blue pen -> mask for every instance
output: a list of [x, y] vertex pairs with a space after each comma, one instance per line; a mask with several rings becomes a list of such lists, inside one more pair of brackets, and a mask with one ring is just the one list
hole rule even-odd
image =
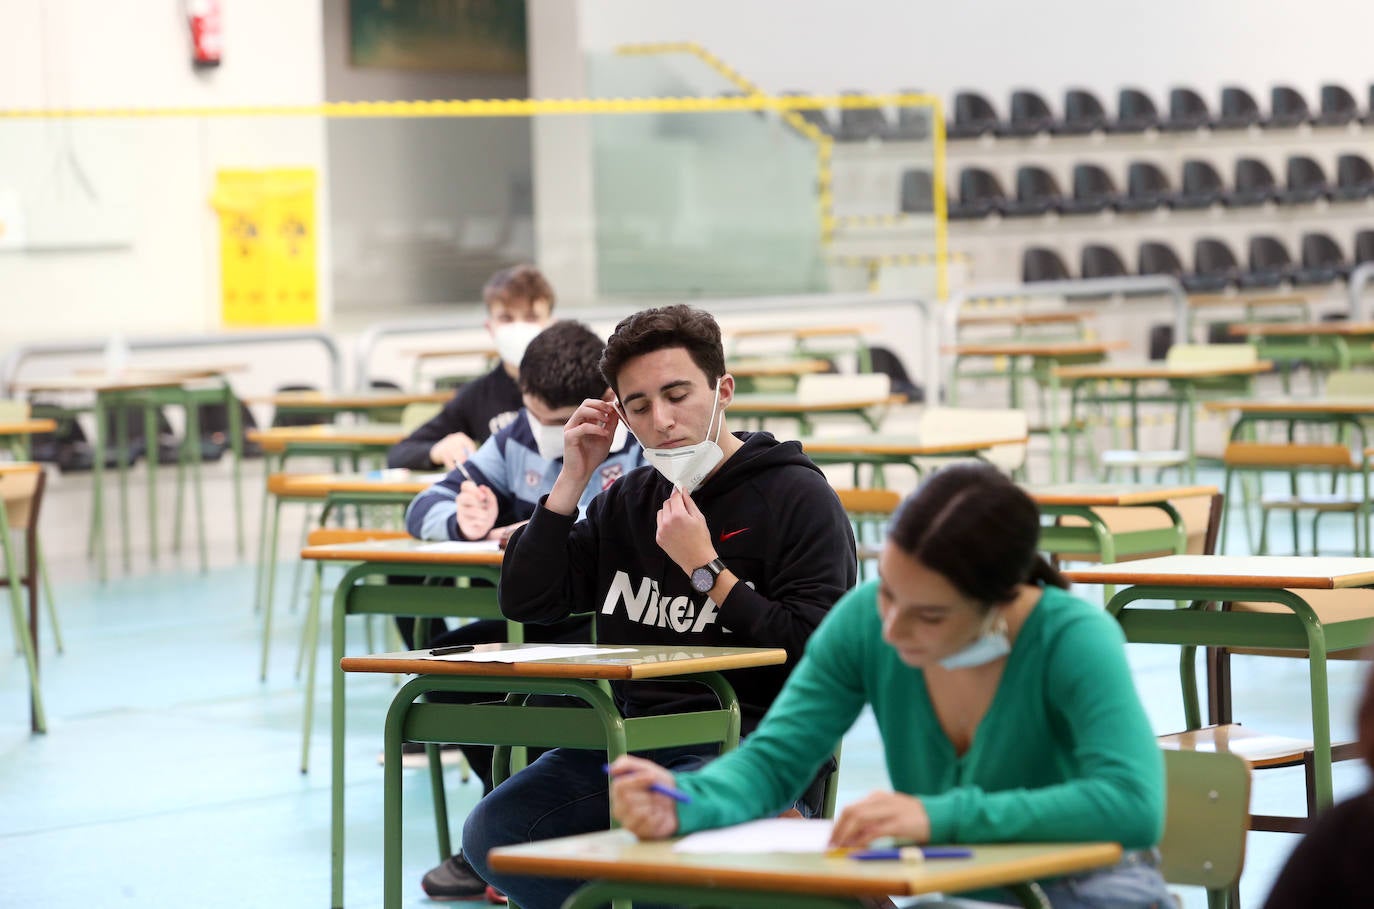
[[[691, 797], [685, 793], [673, 787], [664, 784], [656, 783], [652, 783], [649, 787], [650, 790], [661, 794], [673, 799], [678, 802], [685, 804], [691, 802]], [[603, 772], [611, 773], [611, 764], [603, 764]]]
[[947, 847], [902, 847], [900, 848], [873, 849], [850, 852], [848, 858], [859, 861], [877, 861], [966, 858], [972, 857], [973, 853], [971, 849]]

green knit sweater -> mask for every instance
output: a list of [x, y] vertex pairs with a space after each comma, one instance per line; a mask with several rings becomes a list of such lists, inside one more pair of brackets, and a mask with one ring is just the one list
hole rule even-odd
[[867, 703], [877, 720], [893, 789], [920, 797], [930, 818], [932, 842], [1115, 841], [1130, 849], [1154, 846], [1161, 836], [1164, 816], [1163, 761], [1127, 666], [1119, 625], [1103, 611], [1059, 588], [1047, 587], [1018, 634], [993, 700], [966, 753], [959, 757], [939, 724], [920, 670], [905, 665], [882, 637], [876, 602], [877, 582], [871, 581], [846, 594], [811, 637], [805, 655], [758, 729], [737, 749], [696, 772], [678, 775], [678, 785], [694, 799], [678, 808], [681, 833], [732, 824], [775, 814], [794, 802]]

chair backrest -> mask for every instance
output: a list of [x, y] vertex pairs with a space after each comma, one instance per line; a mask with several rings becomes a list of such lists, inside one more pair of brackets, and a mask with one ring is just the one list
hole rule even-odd
[[1163, 878], [1170, 883], [1205, 887], [1210, 891], [1227, 891], [1237, 882], [1243, 869], [1250, 808], [1250, 769], [1243, 759], [1231, 753], [1165, 750], [1164, 754], [1167, 800], [1164, 836], [1160, 844]]
[[399, 423], [403, 431], [409, 434], [439, 413], [443, 409], [443, 404], [435, 402], [412, 402], [402, 409]]
[[1160, 274], [1177, 276], [1183, 274], [1184, 268], [1176, 252], [1165, 242], [1147, 241], [1140, 244], [1138, 252], [1138, 274], [1143, 275], [1156, 275]]
[[1221, 106], [1218, 124], [1224, 128], [1237, 128], [1260, 123], [1262, 119], [1257, 102], [1249, 92], [1242, 88], [1232, 86], [1223, 88], [1221, 95]]
[[0, 423], [19, 422], [28, 419], [31, 413], [31, 407], [28, 401], [17, 399], [0, 399]]
[[1129, 274], [1119, 253], [1112, 247], [1094, 244], [1084, 246], [1081, 251], [1080, 260], [1080, 273], [1083, 278], [1118, 277]]
[[4, 502], [9, 530], [24, 531], [30, 529], [31, 522], [37, 520], [38, 510], [34, 505], [38, 502], [44, 479], [41, 466], [30, 462], [0, 464], [0, 501]]
[[1064, 111], [1064, 121], [1072, 132], [1087, 132], [1105, 127], [1107, 118], [1102, 102], [1091, 92], [1083, 89], [1068, 89], [1065, 94]]
[[1330, 397], [1374, 397], [1374, 372], [1365, 371], [1337, 370], [1330, 373], [1327, 377], [1325, 389], [1325, 394]]
[[[986, 409], [929, 407], [919, 416], [917, 432], [922, 442], [934, 444], [949, 442], [959, 442], [971, 439], [1002, 437], [1009, 438], [1026, 437], [1029, 429], [1028, 417], [1025, 411], [1017, 409]], [[1025, 465], [1027, 444], [998, 445], [984, 453], [983, 458], [1006, 472], [1014, 471]]]
[[1249, 257], [1249, 264], [1251, 271], [1259, 271], [1274, 268], [1283, 268], [1292, 264], [1292, 258], [1283, 242], [1276, 237], [1269, 235], [1257, 235], [1250, 238], [1248, 247]]
[[1175, 344], [1169, 350], [1166, 356], [1166, 363], [1171, 366], [1214, 366], [1249, 365], [1258, 362], [1257, 348], [1247, 344]]
[[799, 377], [796, 394], [799, 401], [809, 404], [819, 404], [887, 398], [891, 392], [891, 381], [888, 375], [880, 373], [862, 373], [858, 374], [810, 374]]
[[1055, 250], [1044, 247], [1029, 247], [1023, 251], [1022, 264], [1022, 282], [1027, 283], [1068, 280], [1071, 276], [1063, 260]]
[[1301, 242], [1301, 260], [1304, 267], [1312, 268], [1328, 266], [1340, 267], [1345, 264], [1344, 256], [1337, 242], [1328, 233], [1312, 232], [1303, 235]]
[[1295, 126], [1310, 119], [1310, 111], [1307, 102], [1297, 90], [1291, 87], [1282, 85], [1271, 88], [1271, 110], [1270, 123], [1277, 126]]

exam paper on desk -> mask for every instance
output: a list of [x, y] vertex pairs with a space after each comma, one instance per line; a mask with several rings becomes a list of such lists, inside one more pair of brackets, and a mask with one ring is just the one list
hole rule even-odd
[[547, 645], [549, 646], [528, 647], [517, 650], [496, 650], [486, 651], [476, 650], [438, 656], [430, 655], [428, 651], [416, 651], [422, 659], [463, 662], [502, 662], [507, 663], [526, 662], [551, 659], [597, 656], [635, 651], [633, 647], [615, 648], [588, 646], [573, 646]]
[[688, 853], [719, 853], [724, 852], [740, 854], [767, 853], [823, 853], [827, 850], [833, 824], [832, 820], [788, 818], [768, 818], [721, 828], [701, 831], [685, 836], [674, 845], [674, 851]]
[[417, 551], [431, 553], [493, 553], [500, 552], [500, 544], [496, 541], [472, 541], [450, 540], [430, 543], [416, 547]]

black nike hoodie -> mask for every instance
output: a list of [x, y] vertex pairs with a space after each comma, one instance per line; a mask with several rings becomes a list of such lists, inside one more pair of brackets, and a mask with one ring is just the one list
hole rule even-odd
[[[721, 605], [690, 588], [689, 578], [655, 542], [656, 516], [673, 487], [650, 465], [630, 472], [591, 502], [583, 521], [547, 510], [542, 499], [529, 523], [511, 539], [504, 561], [498, 595], [503, 614], [513, 620], [542, 624], [563, 620], [572, 612], [594, 612], [598, 644], [766, 647], [784, 647], [789, 657], [784, 665], [725, 672], [741, 703], [743, 731], [751, 731], [765, 713], [803, 652], [807, 639], [841, 595], [856, 581], [855, 543], [851, 525], [832, 487], [795, 441], [777, 442], [770, 433], [734, 433], [744, 444], [691, 496], [704, 516], [720, 560], [740, 579]], [[714, 695], [698, 684], [655, 680], [611, 684], [625, 716], [658, 715], [716, 707]]]

